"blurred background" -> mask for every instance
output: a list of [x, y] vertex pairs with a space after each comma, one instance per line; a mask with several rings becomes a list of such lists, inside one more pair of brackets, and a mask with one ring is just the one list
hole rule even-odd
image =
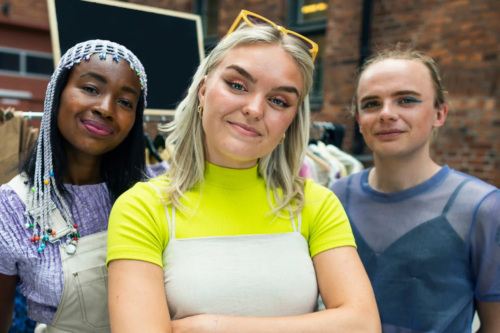
[[[241, 9], [253, 11], [315, 40], [320, 45], [314, 90], [311, 96], [312, 121], [332, 123], [342, 134], [340, 148], [356, 157], [368, 167], [371, 162], [371, 155], [347, 110], [352, 95], [355, 72], [364, 59], [373, 51], [400, 42], [411, 43], [437, 60], [441, 67], [445, 86], [449, 92], [452, 110], [446, 125], [439, 133], [433, 145], [433, 155], [436, 161], [500, 187], [500, 111], [498, 105], [500, 90], [500, 1], [494, 0], [333, 0], [325, 1], [303, 0], [131, 0], [126, 2], [201, 15], [204, 45], [206, 51], [224, 34]], [[49, 20], [46, 0], [0, 0], [0, 107], [26, 111], [42, 111], [44, 94], [53, 66]], [[147, 123], [147, 129], [152, 137], [156, 136], [156, 123]], [[32, 125], [37, 127], [40, 119], [29, 119]], [[120, 29], [120, 24], [134, 24], [134, 22], [119, 22], [115, 29]], [[161, 34], [157, 41], [161, 44]]]
[[[445, 127], [441, 129], [433, 144], [432, 153], [436, 161], [500, 187], [500, 112], [498, 99], [500, 94], [500, 0], [334, 0], [324, 1], [302, 0], [131, 0], [107, 2], [125, 2], [199, 15], [202, 23], [204, 48], [207, 53], [217, 40], [223, 36], [241, 9], [250, 10], [311, 38], [319, 44], [320, 50], [316, 63], [315, 84], [311, 96], [312, 118], [311, 135], [313, 139], [327, 140], [358, 159], [367, 167], [372, 164], [372, 157], [347, 109], [350, 103], [357, 69], [372, 52], [400, 42], [408, 43], [431, 56], [439, 63], [452, 108]], [[29, 126], [35, 131], [40, 124], [40, 117], [29, 116], [29, 111], [42, 113], [45, 91], [54, 67], [47, 2], [43, 0], [0, 0], [0, 103], [1, 115], [0, 124], [7, 123], [3, 115], [13, 111], [24, 111], [23, 127]], [[34, 324], [25, 320], [25, 303], [16, 304], [16, 316], [11, 332], [31, 332]], [[151, 138], [158, 137], [157, 124], [169, 120], [164, 116], [145, 119], [146, 130]], [[4, 146], [0, 151], [0, 163], [13, 162], [7, 155], [5, 145], [10, 139], [1, 139]], [[116, 29], [136, 23], [117, 19]], [[158, 32], [156, 43], [162, 43], [162, 35]], [[21, 145], [16, 143], [16, 148], [21, 153]], [[179, 52], [173, 44], [171, 52]], [[89, 25], [98, 23], [89, 18]], [[0, 126], [0, 130], [7, 131], [7, 126]], [[10, 137], [20, 137], [17, 132]]]

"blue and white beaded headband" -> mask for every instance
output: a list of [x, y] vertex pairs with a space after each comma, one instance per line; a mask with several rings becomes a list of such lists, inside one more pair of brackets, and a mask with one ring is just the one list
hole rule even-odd
[[[33, 229], [31, 241], [37, 245], [38, 251], [42, 253], [48, 242], [61, 242], [69, 254], [75, 253], [77, 242], [80, 236], [77, 230], [78, 226], [73, 223], [71, 212], [63, 196], [55, 185], [52, 156], [51, 137], [51, 122], [57, 83], [64, 69], [69, 69], [82, 61], [88, 61], [93, 54], [98, 54], [100, 59], [105, 59], [109, 56], [113, 57], [113, 60], [118, 62], [120, 58], [129, 62], [131, 70], [135, 71], [139, 79], [144, 99], [144, 107], [146, 107], [147, 85], [147, 77], [143, 65], [133, 53], [122, 45], [106, 40], [90, 40], [77, 44], [68, 50], [61, 58], [52, 76], [47, 88], [44, 104], [44, 114], [41, 124], [36, 149], [36, 162], [34, 180], [28, 193], [28, 202], [26, 206], [26, 216], [34, 219], [34, 223], [27, 223], [26, 227]], [[59, 210], [66, 224], [62, 230], [54, 230], [62, 228], [54, 226], [54, 205], [53, 200], [59, 203]]]
[[63, 55], [58, 64], [55, 74], [61, 69], [66, 68], [71, 69], [74, 64], [78, 64], [83, 60], [89, 60], [91, 55], [98, 54], [100, 59], [106, 59], [108, 55], [112, 56], [114, 60], [118, 62], [120, 57], [130, 63], [130, 68], [135, 71], [139, 78], [141, 87], [144, 94], [144, 98], [145, 108], [147, 105], [146, 101], [147, 91], [147, 77], [142, 64], [136, 56], [132, 52], [122, 45], [106, 40], [91, 40], [89, 41], [83, 42], [76, 45], [70, 49]]

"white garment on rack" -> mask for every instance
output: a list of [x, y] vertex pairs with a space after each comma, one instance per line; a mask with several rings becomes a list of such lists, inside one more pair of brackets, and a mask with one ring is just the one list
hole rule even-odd
[[362, 171], [364, 168], [363, 164], [358, 160], [351, 155], [343, 151], [337, 147], [333, 145], [329, 144], [330, 145], [326, 145], [326, 149], [338, 159], [346, 167], [347, 173], [348, 175]]
[[318, 141], [316, 145], [317, 153], [324, 160], [330, 165], [330, 169], [327, 186], [331, 186], [334, 182], [340, 178], [345, 177], [347, 173], [345, 166], [333, 155], [327, 150], [325, 145], [322, 141]]
[[328, 161], [324, 159], [319, 151], [318, 147], [313, 144], [308, 145], [310, 151], [323, 160], [330, 166], [329, 170], [325, 170], [319, 167], [316, 167], [316, 169], [318, 177], [316, 182], [321, 185], [326, 186], [329, 184], [331, 176], [336, 174], [339, 170], [336, 166], [334, 166]]

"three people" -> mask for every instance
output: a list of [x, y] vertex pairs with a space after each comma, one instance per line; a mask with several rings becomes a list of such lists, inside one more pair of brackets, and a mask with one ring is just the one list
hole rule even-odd
[[0, 331], [7, 331], [11, 321], [15, 287], [18, 283], [21, 291], [27, 297], [29, 317], [48, 326], [39, 325], [36, 332], [101, 332], [110, 331], [106, 292], [106, 233], [111, 206], [118, 196], [138, 181], [145, 178], [145, 164], [143, 116], [147, 92], [147, 77], [141, 62], [130, 50], [116, 43], [102, 40], [90, 40], [75, 45], [63, 55], [48, 85], [39, 137], [35, 148], [21, 167], [21, 173], [10, 182], [0, 187], [0, 296]]
[[[298, 176], [308, 140], [309, 124], [308, 94], [311, 87], [316, 44], [302, 36], [287, 30], [260, 16], [243, 10], [226, 36], [202, 63], [195, 75], [187, 96], [178, 107], [168, 140], [175, 145], [167, 174], [147, 183], [139, 183], [120, 197], [112, 208], [108, 238], [109, 300], [111, 327], [114, 332], [333, 332], [380, 331], [379, 317], [370, 284], [357, 254], [353, 237], [345, 212], [336, 197], [327, 189]], [[326, 307], [325, 311], [315, 312], [319, 289]]]
[[431, 58], [415, 51], [397, 48], [380, 52], [367, 61], [359, 73], [352, 108], [363, 136], [374, 157], [374, 167], [335, 182], [331, 188], [341, 201], [349, 217], [357, 243], [358, 251], [372, 283], [380, 313], [384, 332], [470, 332], [474, 313], [477, 308], [481, 323], [481, 332], [500, 332], [500, 190], [475, 178], [435, 163], [430, 156], [430, 144], [435, 131], [444, 124], [448, 113], [448, 108], [437, 65]]

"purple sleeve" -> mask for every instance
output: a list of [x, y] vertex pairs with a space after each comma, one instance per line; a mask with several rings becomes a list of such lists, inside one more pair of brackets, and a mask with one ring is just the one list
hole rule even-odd
[[25, 246], [26, 238], [26, 231], [23, 226], [25, 221], [24, 212], [25, 206], [17, 194], [7, 185], [0, 186], [0, 273], [7, 275], [18, 275], [18, 259], [21, 254], [22, 250]]
[[156, 164], [148, 165], [146, 167], [146, 173], [148, 177], [153, 178], [154, 178], [161, 175], [167, 171], [169, 167], [169, 163], [165, 161]]
[[472, 228], [470, 238], [472, 261], [473, 270], [476, 278], [476, 288], [475, 293], [477, 301], [486, 302], [500, 302], [500, 191], [497, 189], [484, 198], [479, 204]]

